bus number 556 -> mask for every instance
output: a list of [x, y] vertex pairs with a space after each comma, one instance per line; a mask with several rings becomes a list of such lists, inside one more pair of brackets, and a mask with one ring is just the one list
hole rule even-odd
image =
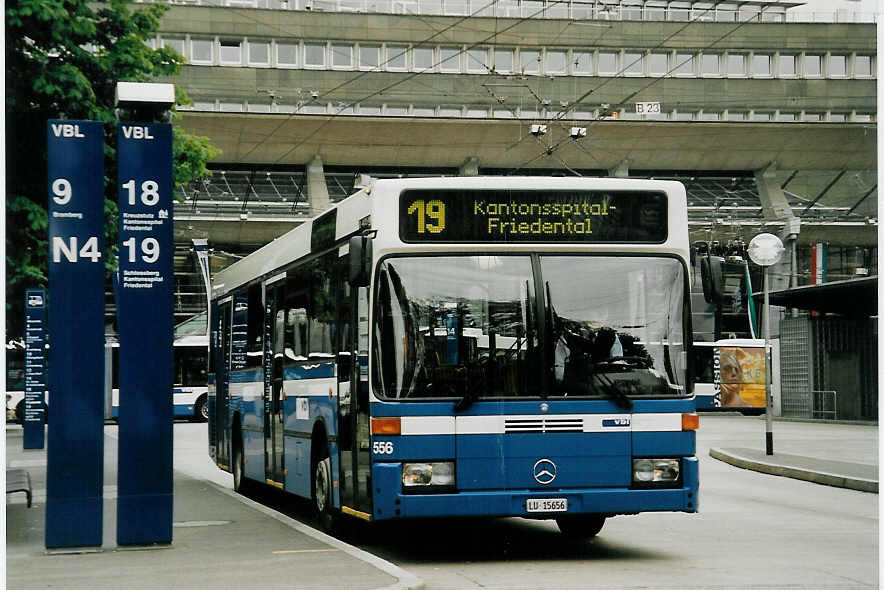
[[376, 455], [388, 455], [393, 454], [394, 450], [393, 442], [389, 441], [374, 441], [372, 445], [372, 453]]

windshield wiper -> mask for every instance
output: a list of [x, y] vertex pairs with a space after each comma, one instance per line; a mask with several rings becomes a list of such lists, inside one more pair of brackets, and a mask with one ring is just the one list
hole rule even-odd
[[594, 373], [591, 378], [596, 379], [601, 383], [601, 387], [596, 387], [599, 391], [614, 402], [618, 406], [626, 410], [631, 410], [634, 404], [632, 400], [615, 381], [603, 373]]

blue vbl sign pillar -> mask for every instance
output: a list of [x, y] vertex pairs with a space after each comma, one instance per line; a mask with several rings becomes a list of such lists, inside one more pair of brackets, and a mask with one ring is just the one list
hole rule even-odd
[[45, 523], [46, 548], [93, 547], [102, 545], [104, 421], [104, 294], [105, 278], [104, 257], [104, 124], [96, 121], [50, 120], [47, 124], [49, 248], [49, 290], [52, 300], [49, 327], [50, 354], [49, 385], [53, 415], [48, 425], [47, 452], [47, 497]]
[[25, 383], [23, 429], [23, 449], [43, 449], [45, 445], [45, 434], [44, 430], [45, 418], [46, 366], [46, 341], [45, 337], [46, 297], [44, 289], [27, 289], [25, 296]]
[[172, 129], [169, 123], [137, 123], [121, 122], [118, 126], [119, 261], [117, 311], [119, 338], [119, 436], [117, 542], [121, 545], [171, 543], [173, 508], [173, 401], [173, 220], [172, 197]]

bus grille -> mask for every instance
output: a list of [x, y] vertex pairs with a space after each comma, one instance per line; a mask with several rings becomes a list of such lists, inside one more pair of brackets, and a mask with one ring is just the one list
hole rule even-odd
[[542, 433], [565, 432], [583, 432], [583, 419], [578, 417], [556, 418], [548, 417], [550, 418], [509, 418], [505, 420], [505, 433]]

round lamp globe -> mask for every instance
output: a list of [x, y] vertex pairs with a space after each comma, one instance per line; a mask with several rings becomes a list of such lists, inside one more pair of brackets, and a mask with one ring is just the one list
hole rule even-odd
[[779, 261], [784, 251], [784, 247], [781, 240], [775, 235], [768, 233], [763, 233], [755, 236], [750, 242], [748, 246], [748, 253], [751, 260], [756, 264], [760, 266], [770, 266]]

